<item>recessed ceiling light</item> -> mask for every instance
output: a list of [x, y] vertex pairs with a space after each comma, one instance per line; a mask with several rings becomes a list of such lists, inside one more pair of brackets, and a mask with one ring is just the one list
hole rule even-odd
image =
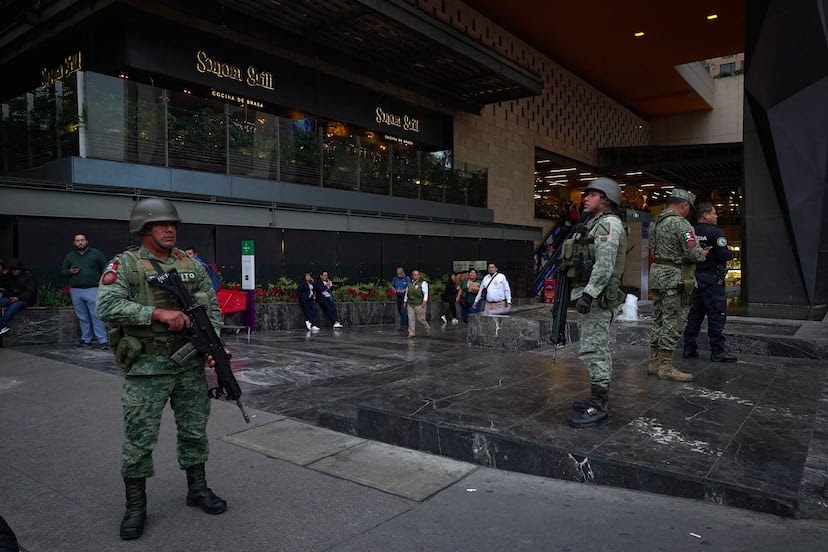
[[633, 36], [638, 37], [643, 37], [645, 33], [642, 31], [640, 31], [633, 34], [635, 35]]
[[714, 13], [715, 14], [711, 14], [707, 15], [707, 19], [710, 20], [714, 20], [718, 18], [718, 15]]

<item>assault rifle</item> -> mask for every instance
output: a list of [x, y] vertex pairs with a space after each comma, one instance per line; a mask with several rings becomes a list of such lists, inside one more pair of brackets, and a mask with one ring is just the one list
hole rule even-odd
[[234, 376], [231, 368], [230, 359], [220, 338], [217, 334], [208, 316], [206, 306], [197, 303], [192, 295], [184, 288], [179, 274], [175, 268], [166, 273], [157, 266], [158, 273], [149, 280], [151, 285], [169, 293], [175, 298], [191, 321], [190, 327], [184, 330], [184, 334], [189, 340], [192, 347], [186, 346], [182, 349], [190, 348], [188, 352], [179, 354], [178, 350], [173, 356], [173, 361], [182, 362], [196, 353], [209, 354], [215, 362], [215, 370], [217, 381], [217, 387], [209, 389], [208, 393], [211, 398], [218, 399], [225, 395], [228, 400], [234, 401], [241, 411], [245, 422], [250, 423], [250, 419], [240, 399], [242, 393], [237, 381]]
[[[551, 341], [555, 348], [566, 344], [566, 326], [567, 310], [570, 303], [571, 287], [571, 283], [567, 275], [569, 267], [564, 265], [563, 252], [562, 252], [556, 272], [556, 287], [555, 300], [553, 304], [553, 319], [551, 337]], [[585, 214], [578, 223], [570, 230], [565, 239], [570, 239], [576, 234], [582, 234], [586, 232], [586, 222], [590, 219], [590, 214]]]

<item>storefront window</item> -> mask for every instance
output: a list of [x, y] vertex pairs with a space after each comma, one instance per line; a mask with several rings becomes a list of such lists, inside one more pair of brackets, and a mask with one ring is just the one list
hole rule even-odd
[[270, 114], [243, 107], [228, 106], [228, 131], [230, 174], [242, 175], [267, 179], [278, 179], [278, 140], [279, 118]]
[[195, 97], [185, 92], [177, 92], [169, 91], [168, 96], [168, 116], [169, 166], [214, 172], [225, 172], [227, 159], [227, 124], [224, 104], [214, 101]]
[[327, 122], [322, 146], [323, 160], [323, 187], [353, 190], [358, 190], [358, 173], [359, 169], [358, 156], [358, 148], [359, 138], [353, 135], [351, 129], [343, 123]]
[[156, 165], [165, 165], [165, 120], [163, 90], [153, 86], [93, 73], [85, 73], [86, 95], [86, 125], [87, 156], [116, 161]]
[[319, 186], [320, 182], [320, 166], [321, 156], [320, 139], [316, 120], [312, 118], [305, 118], [295, 120], [279, 119], [280, 163], [280, 172], [282, 180], [298, 183]]
[[399, 197], [418, 198], [420, 186], [419, 171], [419, 151], [413, 147], [402, 144], [391, 144], [392, 174], [392, 185], [393, 195]]
[[372, 132], [368, 133], [367, 137], [362, 142], [362, 147], [359, 153], [360, 167], [360, 190], [365, 192], [388, 195], [389, 193], [389, 156], [388, 145], [377, 141]]
[[[7, 174], [38, 166], [58, 158], [76, 155], [119, 162], [172, 167], [261, 178], [315, 186], [486, 207], [486, 169], [458, 170], [452, 167], [451, 150], [432, 152], [410, 141], [342, 123], [299, 114], [285, 117], [250, 108], [264, 106], [254, 100], [240, 99], [241, 105], [200, 97], [187, 89], [171, 90], [156, 86], [151, 77], [114, 77], [86, 71], [70, 75], [65, 79], [0, 103], [0, 171]], [[80, 117], [78, 112], [78, 85], [83, 86], [85, 101]]]
[[74, 74], [0, 104], [0, 144], [2, 144], [2, 170], [7, 173], [38, 166], [60, 158], [77, 154], [78, 142], [77, 78]]

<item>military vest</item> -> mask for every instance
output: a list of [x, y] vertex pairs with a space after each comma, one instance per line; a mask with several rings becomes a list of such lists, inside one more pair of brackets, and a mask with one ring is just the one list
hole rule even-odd
[[410, 305], [414, 306], [418, 306], [423, 304], [424, 300], [424, 293], [422, 289], [422, 280], [417, 280], [419, 281], [413, 282], [413, 281], [409, 284], [407, 292], [408, 296], [407, 300]]
[[[601, 218], [611, 216], [620, 219], [616, 213], [607, 212], [592, 220], [589, 226], [576, 227], [576, 232], [573, 237], [564, 241], [562, 245], [562, 265], [568, 267], [567, 276], [575, 286], [584, 285], [588, 282], [591, 274], [592, 267], [596, 261], [595, 242], [594, 236], [590, 236], [590, 230], [596, 226]], [[623, 262], [620, 269], [623, 273]]]
[[[139, 258], [139, 251], [130, 249], [124, 252], [122, 256], [128, 274], [130, 299], [140, 304], [163, 309], [176, 310], [183, 310], [177, 300], [170, 294], [150, 284], [150, 279], [158, 273], [151, 259]], [[177, 249], [172, 252], [173, 264], [159, 263], [164, 272], [176, 269], [186, 290], [201, 303], [196, 281], [197, 277], [193, 260]], [[140, 338], [155, 338], [169, 336], [171, 332], [166, 324], [153, 321], [150, 326], [122, 326], [125, 335], [129, 335]]]

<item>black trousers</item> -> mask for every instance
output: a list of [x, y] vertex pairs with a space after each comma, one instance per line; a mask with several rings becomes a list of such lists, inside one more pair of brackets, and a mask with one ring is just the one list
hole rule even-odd
[[693, 294], [691, 307], [689, 311], [686, 327], [684, 333], [684, 350], [695, 351], [697, 347], [696, 341], [704, 318], [707, 315], [708, 323], [708, 334], [711, 353], [715, 355], [725, 352], [725, 339], [723, 335], [723, 331], [726, 321], [726, 294], [724, 284], [717, 284], [715, 275], [710, 272], [696, 272], [696, 278], [698, 286]]

